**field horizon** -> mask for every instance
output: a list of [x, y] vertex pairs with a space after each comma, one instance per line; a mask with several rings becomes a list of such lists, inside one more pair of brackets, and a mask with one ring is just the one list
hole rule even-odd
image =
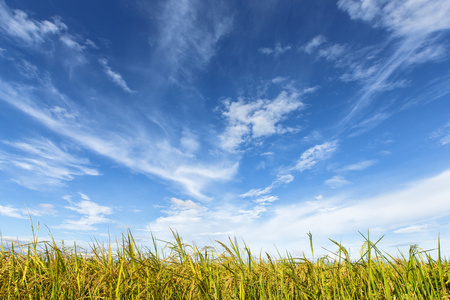
[[[152, 235], [153, 247], [141, 247], [136, 244], [130, 229], [118, 240], [110, 241], [106, 244], [93, 240], [89, 250], [76, 245], [70, 246], [54, 241], [39, 241], [39, 228], [35, 231], [32, 225], [34, 241], [20, 245], [11, 240], [9, 249], [5, 248], [6, 241], [1, 238], [0, 255], [0, 296], [4, 299], [46, 298], [51, 299], [69, 298], [74, 299], [266, 299], [331, 299], [340, 298], [363, 299], [448, 299], [450, 287], [450, 263], [441, 252], [439, 236], [436, 249], [424, 250], [415, 245], [411, 245], [408, 253], [392, 256], [377, 247], [383, 237], [371, 242], [369, 235], [360, 234], [365, 240], [361, 247], [359, 260], [351, 259], [348, 249], [343, 245], [330, 239], [336, 250], [330, 249], [328, 255], [315, 257], [312, 233], [308, 233], [310, 244], [310, 256], [294, 256], [288, 252], [274, 256], [266, 252], [254, 255], [243, 241], [240, 245], [236, 238], [226, 242], [216, 241], [214, 246], [199, 248], [194, 244], [186, 244], [177, 232], [172, 231], [174, 241], [161, 241]], [[437, 251], [437, 259], [432, 258], [430, 251]], [[157, 244], [162, 242], [166, 244], [162, 248]]]

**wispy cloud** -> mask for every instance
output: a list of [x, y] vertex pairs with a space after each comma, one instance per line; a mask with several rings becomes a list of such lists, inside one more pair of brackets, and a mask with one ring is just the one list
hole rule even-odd
[[448, 16], [450, 12], [450, 3], [444, 0], [432, 1], [421, 0], [417, 1], [410, 0], [406, 1], [392, 1], [386, 4], [374, 1], [370, 1], [339, 0], [338, 7], [349, 14], [352, 19], [358, 19], [368, 22], [371, 26], [387, 29], [392, 35], [390, 45], [394, 45], [395, 49], [388, 59], [378, 62], [378, 65], [372, 65], [364, 70], [361, 68], [362, 64], [354, 64], [357, 69], [352, 73], [366, 74], [360, 77], [364, 83], [357, 100], [348, 114], [340, 124], [344, 126], [349, 123], [372, 102], [374, 95], [379, 92], [392, 88], [392, 84], [396, 85], [392, 80], [392, 76], [396, 71], [409, 66], [442, 58], [444, 54], [444, 45], [437, 34], [442, 31], [450, 29], [450, 22]]
[[366, 169], [370, 167], [376, 163], [378, 161], [374, 160], [365, 160], [357, 163], [344, 166], [338, 169], [339, 172], [356, 171], [361, 171]]
[[28, 219], [29, 215], [38, 217], [46, 215], [51, 215], [56, 213], [56, 210], [54, 209], [54, 205], [50, 204], [42, 203], [37, 205], [39, 206], [38, 207], [34, 207], [19, 209], [14, 207], [10, 205], [5, 205], [7, 206], [0, 205], [0, 215], [2, 215], [14, 218], [23, 219]]
[[277, 43], [273, 48], [265, 47], [260, 48], [257, 50], [263, 54], [268, 55], [266, 56], [272, 55], [275, 57], [276, 57], [292, 49], [290, 45], [282, 47], [280, 43]]
[[84, 40], [79, 36], [70, 34], [68, 27], [59, 16], [52, 17], [51, 20], [37, 20], [23, 11], [17, 9], [13, 10], [8, 7], [3, 0], [0, 0], [0, 32], [3, 32], [12, 41], [21, 47], [30, 48], [39, 53], [44, 53], [66, 68], [71, 78], [75, 67], [88, 63], [88, 58], [85, 52], [88, 47], [92, 48], [95, 44], [89, 40]]
[[195, 238], [196, 242], [207, 242], [209, 237], [217, 238], [218, 235], [225, 239], [228, 236], [238, 236], [245, 232], [246, 225], [251, 225], [255, 219], [259, 219], [263, 213], [267, 211], [266, 205], [279, 199], [276, 197], [270, 196], [260, 197], [258, 204], [253, 202], [253, 206], [243, 205], [226, 205], [219, 207], [210, 208], [190, 200], [183, 200], [176, 198], [170, 198], [170, 207], [160, 210], [164, 215], [158, 218], [154, 221], [148, 224], [148, 228], [160, 237], [166, 238], [170, 238], [170, 233], [169, 228], [175, 230], [183, 236], [188, 237]]
[[326, 184], [332, 188], [337, 188], [346, 185], [350, 184], [350, 181], [349, 181], [342, 176], [340, 175], [336, 175], [331, 178], [326, 180], [325, 179], [325, 184]]
[[278, 196], [266, 195], [254, 200], [255, 203], [263, 204], [261, 205], [266, 205], [279, 200], [279, 198]]
[[3, 143], [11, 148], [11, 152], [3, 152], [3, 156], [7, 159], [1, 164], [10, 173], [14, 181], [30, 189], [41, 189], [47, 186], [61, 185], [68, 181], [73, 180], [75, 176], [81, 176], [86, 175], [95, 176], [100, 175], [96, 169], [91, 167], [89, 161], [86, 159], [76, 157], [68, 153], [66, 149], [59, 147], [49, 140], [41, 138], [39, 139], [29, 139], [19, 142], [8, 142], [4, 141]]
[[338, 44], [333, 44], [325, 48], [320, 49], [318, 52], [318, 56], [330, 61], [335, 61], [341, 58], [347, 50], [345, 46]]
[[299, 49], [305, 51], [306, 53], [311, 54], [321, 45], [326, 41], [326, 38], [321, 35], [318, 35], [312, 39], [306, 44], [302, 47]]
[[332, 153], [336, 151], [338, 147], [338, 142], [336, 141], [324, 142], [326, 143], [316, 145], [308, 149], [302, 153], [299, 159], [296, 164], [291, 170], [294, 170], [302, 172], [306, 170], [310, 169], [314, 166], [319, 162], [329, 157]]
[[339, 0], [338, 7], [347, 12], [352, 19], [360, 19], [365, 21], [376, 27], [384, 27], [391, 31], [396, 35], [401, 36], [423, 36], [437, 31], [450, 29], [450, 20], [447, 18], [450, 13], [450, 3], [445, 0], [428, 1], [424, 0], [409, 0], [405, 1], [395, 0], [385, 4], [380, 2], [371, 1]]
[[5, 4], [4, 0], [0, 0], [0, 30], [2, 31], [12, 38], [21, 43], [24, 43], [29, 46], [36, 46], [45, 42], [48, 36], [55, 35], [67, 30], [67, 26], [61, 22], [59, 18], [55, 18], [51, 21], [46, 20], [38, 21], [31, 18], [24, 12], [20, 10], [12, 10]]
[[[267, 238], [268, 233], [279, 241], [291, 244], [292, 239], [303, 239], [306, 231], [310, 231], [317, 237], [323, 237], [328, 238], [336, 235], [340, 236], [370, 229], [385, 233], [391, 230], [397, 230], [397, 233], [407, 233], [415, 228], [410, 228], [398, 231], [398, 229], [417, 224], [424, 225], [419, 229], [425, 229], [425, 223], [445, 217], [450, 214], [450, 203], [446, 200], [450, 195], [450, 187], [448, 183], [450, 179], [450, 170], [436, 176], [411, 183], [406, 187], [396, 190], [382, 193], [374, 197], [366, 198], [362, 195], [353, 199], [343, 196], [332, 198], [324, 198], [287, 205], [277, 205], [270, 213], [274, 216], [258, 226], [248, 230], [247, 236], [263, 236]], [[263, 243], [265, 239], [257, 239], [259, 243]], [[298, 228], [306, 228], [302, 231], [298, 232]]]
[[159, 33], [157, 39], [157, 56], [155, 60], [163, 68], [165, 68], [171, 78], [177, 80], [188, 80], [192, 75], [192, 71], [203, 68], [215, 54], [217, 42], [226, 34], [231, 30], [233, 18], [232, 15], [225, 13], [224, 4], [203, 2], [195, 0], [187, 0], [179, 1], [172, 0], [165, 1], [161, 14], [157, 17], [159, 22]]
[[83, 52], [86, 48], [86, 46], [82, 45], [79, 44], [74, 38], [74, 37], [68, 34], [65, 34], [60, 37], [60, 41], [67, 47], [75, 51], [79, 52]]
[[251, 102], [246, 102], [241, 98], [234, 102], [228, 100], [224, 101], [225, 109], [222, 114], [226, 118], [227, 126], [224, 133], [220, 137], [222, 148], [229, 151], [234, 151], [242, 144], [258, 138], [270, 136], [276, 134], [282, 134], [288, 132], [293, 132], [297, 129], [282, 126], [280, 123], [291, 113], [304, 107], [300, 97], [300, 93], [293, 91], [283, 91], [274, 99], [261, 99]]
[[392, 1], [388, 3], [373, 1], [340, 0], [337, 7], [348, 13], [352, 19], [365, 21], [374, 27], [386, 29], [391, 35], [383, 42], [359, 49], [356, 45], [332, 43], [320, 35], [314, 38], [300, 49], [307, 53], [328, 60], [345, 72], [338, 78], [346, 82], [355, 81], [361, 84], [360, 90], [355, 96], [355, 100], [347, 114], [336, 128], [346, 130], [351, 129], [351, 136], [359, 135], [376, 126], [399, 111], [386, 110], [377, 112], [371, 117], [373, 110], [368, 110], [378, 93], [405, 87], [410, 83], [398, 77], [398, 72], [407, 68], [428, 62], [443, 60], [448, 56], [447, 46], [439, 33], [450, 28], [450, 23], [447, 16], [450, 12], [450, 5], [446, 0], [430, 1], [422, 0]]
[[276, 180], [272, 182], [269, 186], [263, 189], [252, 189], [249, 191], [245, 193], [240, 195], [240, 197], [246, 198], [247, 197], [258, 197], [269, 193], [275, 188], [288, 184], [294, 180], [294, 176], [293, 176], [289, 174], [284, 174], [286, 175], [279, 175], [276, 179]]
[[317, 36], [300, 49], [307, 53], [328, 61], [334, 63], [337, 68], [344, 70], [344, 72], [338, 79], [348, 82], [351, 81], [364, 81], [375, 73], [379, 67], [377, 58], [380, 51], [379, 46], [373, 46], [355, 50], [353, 46], [346, 44], [339, 44], [328, 41], [322, 36]]
[[[190, 238], [197, 242], [209, 244], [211, 239], [220, 239], [228, 236], [245, 237], [246, 244], [265, 251], [272, 248], [274, 238], [288, 249], [297, 250], [300, 244], [307, 248], [306, 232], [312, 232], [316, 242], [326, 242], [328, 238], [339, 237], [367, 230], [386, 233], [391, 230], [398, 234], [405, 234], [422, 230], [427, 230], [427, 225], [434, 220], [438, 220], [450, 214], [450, 203], [446, 200], [450, 195], [450, 188], [448, 184], [450, 177], [450, 170], [436, 176], [409, 183], [401, 188], [370, 197], [358, 196], [350, 197], [346, 196], [324, 197], [320, 195], [313, 200], [300, 201], [286, 205], [279, 202], [277, 196], [268, 196], [260, 197], [262, 203], [250, 208], [244, 208], [234, 205], [227, 205], [210, 209], [193, 201], [185, 200], [171, 200], [170, 207], [163, 211], [165, 215], [150, 223], [149, 227], [158, 237], [170, 238], [170, 232], [168, 228], [178, 231], [182, 236]], [[275, 201], [276, 205], [270, 206], [260, 205], [265, 202], [269, 205], [271, 201]], [[262, 218], [263, 214], [268, 214], [266, 218]]]
[[444, 126], [438, 129], [431, 134], [430, 137], [432, 140], [436, 140], [443, 146], [450, 144], [450, 122]]
[[415, 233], [421, 232], [425, 231], [429, 229], [429, 226], [426, 224], [422, 225], [413, 225], [405, 227], [399, 229], [394, 231], [394, 233], [402, 234]]
[[108, 63], [108, 60], [104, 58], [100, 58], [102, 59], [99, 59], [100, 64], [103, 66], [105, 74], [108, 76], [111, 81], [112, 81], [126, 92], [130, 93], [134, 93], [136, 91], [131, 90], [128, 86], [126, 82], [119, 73], [112, 71]]
[[[204, 160], [200, 162], [193, 157], [191, 153], [184, 153], [177, 147], [172, 145], [167, 138], [156, 135], [143, 127], [141, 123], [137, 122], [133, 113], [124, 114], [124, 110], [109, 110], [115, 117], [97, 115], [93, 117], [86, 113], [79, 112], [79, 108], [69, 99], [61, 96], [55, 86], [45, 87], [46, 97], [37, 97], [33, 92], [36, 88], [32, 89], [23, 85], [13, 85], [0, 80], [0, 99], [8, 103], [60, 135], [67, 137], [81, 146], [111, 159], [118, 164], [123, 165], [137, 172], [151, 176], [155, 176], [175, 183], [189, 194], [199, 199], [210, 199], [201, 190], [211, 182], [229, 180], [237, 171], [238, 163], [218, 154]], [[45, 100], [45, 105], [41, 104]], [[61, 104], [65, 105], [64, 109]]]
[[6, 206], [0, 205], [0, 214], [5, 216], [15, 218], [22, 219], [26, 219], [26, 216], [22, 213], [24, 212], [20, 210], [9, 205]]
[[78, 219], [67, 219], [61, 224], [54, 227], [60, 229], [76, 230], [91, 231], [97, 228], [93, 225], [112, 222], [114, 222], [105, 216], [113, 214], [113, 210], [111, 207], [99, 205], [98, 203], [92, 201], [84, 194], [80, 193], [81, 200], [77, 202], [71, 200], [70, 196], [63, 197], [71, 204], [65, 207], [66, 209], [74, 211], [83, 216]]
[[324, 183], [329, 186], [329, 187], [334, 189], [337, 188], [347, 185], [351, 184], [351, 182], [343, 176], [343, 173], [353, 172], [358, 171], [362, 171], [370, 167], [376, 163], [378, 161], [374, 160], [365, 160], [352, 164], [346, 165], [335, 170], [338, 174], [339, 175], [335, 175], [331, 178], [327, 179]]

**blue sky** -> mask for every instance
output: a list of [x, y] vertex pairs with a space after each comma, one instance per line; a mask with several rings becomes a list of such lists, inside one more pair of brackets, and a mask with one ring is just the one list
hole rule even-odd
[[450, 2], [445, 0], [363, 1], [350, 0], [328, 1], [202, 1], [198, 0], [130, 1], [45, 1], [0, 0], [0, 229], [4, 238], [26, 240], [31, 234], [28, 212], [44, 233], [50, 231], [57, 240], [84, 242], [119, 235], [129, 227], [141, 244], [151, 241], [150, 229], [157, 238], [170, 239], [170, 227], [186, 239], [201, 245], [236, 236], [257, 250], [284, 249], [292, 252], [308, 250], [307, 233], [312, 232], [316, 246], [330, 247], [329, 237], [349, 247], [359, 247], [363, 240], [357, 231], [368, 232], [377, 238], [385, 234], [381, 247], [390, 251], [413, 243], [428, 249], [436, 246], [439, 233], [443, 247], [450, 247], [450, 52]]

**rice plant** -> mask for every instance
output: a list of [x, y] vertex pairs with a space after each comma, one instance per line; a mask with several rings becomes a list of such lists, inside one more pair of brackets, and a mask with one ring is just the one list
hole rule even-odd
[[331, 240], [338, 249], [326, 256], [315, 258], [311, 234], [310, 245], [313, 258], [295, 257], [290, 254], [275, 256], [267, 254], [254, 256], [246, 244], [239, 245], [236, 239], [229, 239], [226, 243], [217, 241], [216, 247], [199, 248], [194, 245], [186, 244], [177, 233], [173, 231], [173, 242], [166, 242], [162, 248], [157, 245], [157, 239], [152, 236], [153, 248], [138, 247], [130, 230], [122, 235], [120, 242], [116, 241], [117, 250], [113, 251], [113, 242], [109, 241], [106, 245], [94, 240], [89, 249], [83, 249], [75, 244], [69, 247], [63, 243], [58, 244], [53, 238], [46, 242], [39, 242], [33, 229], [33, 239], [29, 244], [2, 241], [0, 249], [0, 299], [448, 299], [450, 294], [450, 263], [442, 257], [438, 238], [438, 259], [433, 259], [430, 254], [414, 245], [410, 247], [409, 253], [394, 257], [380, 250], [377, 245], [380, 240], [373, 242], [365, 234], [359, 260], [351, 260], [347, 249], [339, 243]]

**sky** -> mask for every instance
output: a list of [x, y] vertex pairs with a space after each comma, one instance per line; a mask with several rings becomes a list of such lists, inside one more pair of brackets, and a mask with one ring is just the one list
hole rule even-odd
[[178, 232], [184, 241], [202, 246], [234, 238], [247, 243], [255, 252], [276, 250], [309, 254], [309, 231], [318, 254], [333, 250], [332, 238], [357, 254], [368, 232], [373, 240], [383, 237], [379, 247], [393, 254], [416, 243], [425, 250], [437, 248], [439, 236], [443, 254], [450, 254], [450, 2], [446, 0], [336, 0], [252, 0], [242, 1], [164, 0], [64, 1], [0, 0], [0, 230], [4, 240], [28, 241], [32, 235], [30, 217], [35, 227], [39, 224], [41, 238], [87, 245], [93, 240], [106, 241], [130, 229], [139, 245], [151, 243], [151, 234], [164, 241], [171, 241], [171, 230]]

